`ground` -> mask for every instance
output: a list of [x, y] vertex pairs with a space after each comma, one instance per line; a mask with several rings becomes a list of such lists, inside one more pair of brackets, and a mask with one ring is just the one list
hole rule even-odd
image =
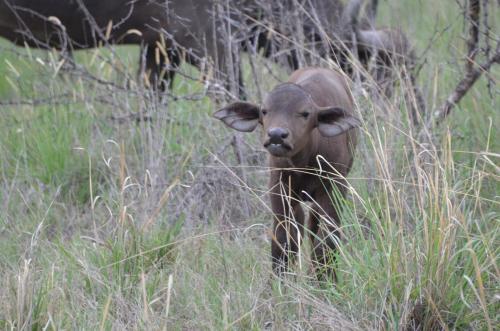
[[[332, 197], [332, 202], [342, 205], [342, 239], [337, 259], [337, 282], [317, 282], [309, 261], [307, 240], [290, 276], [280, 282], [271, 272], [268, 228], [271, 223], [266, 186], [268, 171], [257, 134], [236, 136], [210, 115], [222, 104], [205, 95], [203, 83], [177, 77], [172, 93], [179, 97], [155, 96], [135, 81], [139, 49], [131, 46], [76, 52], [76, 61], [93, 76], [64, 68], [56, 51], [48, 52], [15, 47], [1, 39], [0, 44], [0, 262], [0, 326], [6, 329], [36, 329], [309, 330], [408, 329], [493, 330], [499, 322], [499, 278], [500, 160], [498, 66], [479, 81], [435, 133], [434, 145], [420, 145], [417, 131], [409, 122], [406, 107], [399, 102], [402, 86], [389, 100], [375, 101], [360, 89], [355, 96], [363, 123], [347, 198]], [[400, 26], [409, 36], [423, 66], [418, 78], [428, 109], [436, 109], [456, 85], [463, 72], [465, 51], [463, 13], [456, 2], [434, 1], [380, 1], [379, 26]], [[287, 76], [286, 70], [256, 57], [261, 93]], [[259, 94], [247, 56], [244, 69], [250, 100]], [[135, 121], [129, 116], [142, 112], [152, 119]], [[200, 72], [186, 64], [182, 69], [196, 78]], [[498, 40], [498, 22], [493, 21], [492, 32]], [[490, 20], [499, 10], [491, 3]], [[102, 84], [95, 77], [114, 84]]]

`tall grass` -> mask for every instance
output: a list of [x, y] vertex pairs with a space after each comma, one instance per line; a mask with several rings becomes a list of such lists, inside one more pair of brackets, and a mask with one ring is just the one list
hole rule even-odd
[[[479, 82], [435, 135], [434, 145], [421, 144], [401, 99], [406, 87], [402, 83], [390, 99], [376, 101], [362, 92], [356, 97], [363, 122], [354, 167], [349, 176], [348, 197], [332, 196], [332, 202], [342, 206], [342, 237], [336, 262], [338, 282], [318, 282], [311, 267], [308, 238], [290, 276], [281, 282], [271, 273], [268, 229], [271, 219], [267, 201], [265, 156], [255, 135], [240, 137], [242, 159], [231, 143], [231, 135], [209, 117], [218, 105], [205, 96], [203, 84], [177, 78], [173, 91], [180, 99], [152, 95], [133, 80], [138, 49], [126, 47], [77, 53], [77, 62], [102, 79], [113, 81], [119, 88], [112, 89], [57, 67], [57, 53], [15, 48], [2, 41], [0, 98], [14, 102], [1, 108], [0, 133], [0, 327], [7, 329], [37, 329], [288, 330], [495, 330], [499, 322], [499, 237], [500, 201], [498, 92], [490, 98], [485, 80]], [[461, 14], [453, 2], [408, 1], [381, 2], [380, 23], [403, 26], [415, 42], [417, 50], [423, 50], [436, 29], [437, 35], [419, 80], [431, 110], [453, 88], [460, 71], [455, 63], [463, 54]], [[278, 82], [267, 73], [272, 69], [276, 77], [285, 79], [285, 71], [256, 57], [258, 79], [263, 90]], [[252, 99], [258, 95], [248, 63], [244, 70]], [[153, 121], [128, 121], [130, 113], [145, 112]], [[195, 69], [184, 65], [182, 69], [194, 77], [200, 74]], [[498, 67], [489, 75], [498, 82]], [[195, 101], [181, 98], [188, 94], [196, 96]]]

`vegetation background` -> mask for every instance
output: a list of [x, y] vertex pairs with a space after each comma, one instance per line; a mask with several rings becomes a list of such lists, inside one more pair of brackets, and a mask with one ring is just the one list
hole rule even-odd
[[[132, 80], [137, 70], [138, 48], [122, 46], [76, 53], [77, 63], [94, 78], [66, 70], [57, 53], [15, 47], [1, 39], [0, 50], [0, 328], [30, 330], [74, 329], [255, 330], [398, 330], [417, 328], [428, 330], [493, 330], [499, 326], [500, 296], [499, 282], [500, 158], [499, 67], [482, 77], [439, 129], [432, 145], [421, 145], [400, 99], [403, 85], [390, 100], [374, 101], [365, 93], [358, 93], [357, 100], [364, 123], [354, 168], [349, 177], [349, 194], [343, 203], [342, 229], [344, 234], [338, 259], [338, 283], [317, 283], [309, 263], [307, 241], [290, 278], [281, 283], [271, 274], [268, 229], [271, 221], [266, 192], [265, 154], [256, 135], [237, 136], [243, 151], [234, 148], [232, 133], [210, 116], [220, 106], [205, 95], [203, 83], [176, 77], [172, 95], [155, 95]], [[429, 109], [438, 108], [462, 75], [466, 30], [460, 3], [452, 1], [381, 0], [377, 20], [379, 26], [401, 27], [411, 39], [423, 65], [418, 80]], [[286, 77], [288, 72], [258, 57], [257, 75], [264, 91]], [[499, 38], [499, 7], [492, 3], [489, 15], [493, 33]], [[246, 60], [245, 73], [251, 100], [259, 95]], [[148, 121], [131, 121], [131, 115], [140, 112], [152, 118]], [[197, 70], [186, 65], [181, 69], [193, 76], [200, 76]]]

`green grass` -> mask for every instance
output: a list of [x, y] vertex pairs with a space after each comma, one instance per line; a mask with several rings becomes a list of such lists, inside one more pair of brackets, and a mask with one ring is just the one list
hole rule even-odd
[[[173, 93], [182, 98], [155, 98], [140, 89], [134, 79], [137, 69], [138, 47], [76, 52], [76, 61], [99, 79], [112, 81], [118, 88], [113, 89], [59, 67], [57, 53], [15, 48], [2, 39], [0, 62], [0, 102], [11, 102], [1, 106], [0, 147], [0, 327], [4, 329], [69, 329], [274, 330], [403, 330], [411, 321], [421, 323], [423, 330], [493, 330], [499, 323], [499, 229], [500, 211], [498, 91], [491, 99], [483, 77], [438, 130], [434, 151], [419, 146], [400, 106], [394, 99], [379, 105], [364, 96], [357, 97], [364, 123], [353, 169], [349, 176], [349, 195], [342, 203], [342, 238], [337, 261], [338, 283], [319, 283], [311, 269], [308, 239], [291, 276], [281, 282], [271, 273], [268, 228], [271, 221], [265, 192], [268, 173], [257, 134], [242, 136], [244, 157], [240, 167], [230, 142], [232, 134], [210, 116], [221, 105], [207, 97], [184, 101], [181, 96], [203, 94], [202, 84], [177, 77]], [[438, 31], [418, 80], [430, 109], [436, 108], [455, 86], [462, 70], [458, 63], [464, 58], [463, 25], [459, 8], [453, 2], [407, 1], [381, 1], [378, 25], [399, 26], [413, 39], [418, 55]], [[275, 84], [262, 59], [255, 59], [263, 91]], [[141, 111], [154, 118], [151, 122], [116, 120]], [[253, 100], [257, 93], [246, 57], [245, 76]], [[185, 65], [181, 68], [193, 77], [200, 75], [195, 68]], [[284, 70], [268, 64], [277, 76], [286, 78]], [[498, 83], [499, 67], [490, 72], [493, 80]], [[245, 187], [234, 175], [243, 175]]]

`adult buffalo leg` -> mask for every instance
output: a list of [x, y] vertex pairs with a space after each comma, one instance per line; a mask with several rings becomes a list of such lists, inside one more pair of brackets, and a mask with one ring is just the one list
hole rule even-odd
[[273, 226], [271, 251], [272, 257], [272, 263], [274, 272], [279, 275], [288, 270], [289, 260], [297, 255], [303, 235], [304, 213], [300, 204], [297, 200], [292, 200], [287, 197], [280, 194], [278, 186], [271, 193], [271, 204], [274, 216], [274, 222]]
[[166, 56], [161, 52], [157, 51], [155, 45], [146, 45], [141, 48], [141, 65], [140, 72], [144, 72], [148, 74], [149, 85], [155, 88], [158, 87], [162, 90], [167, 90], [168, 88], [172, 88], [175, 75], [175, 71], [180, 64], [180, 57], [177, 51], [170, 49], [166, 50], [167, 56]]

